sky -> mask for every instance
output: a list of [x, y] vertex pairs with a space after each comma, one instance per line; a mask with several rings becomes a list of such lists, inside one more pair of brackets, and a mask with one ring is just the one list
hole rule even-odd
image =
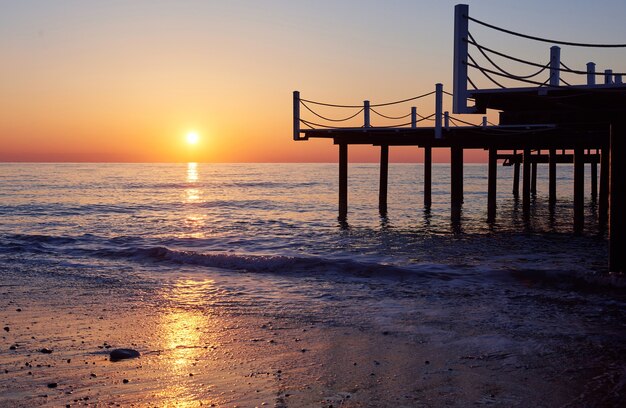
[[[407, 98], [433, 90], [435, 83], [444, 83], [444, 89], [452, 92], [453, 17], [455, 1], [380, 1], [358, 0], [177, 1], [0, 0], [0, 161], [143, 162], [336, 162], [337, 149], [330, 140], [292, 141], [292, 92], [299, 89], [302, 98], [341, 104], [361, 104], [365, 99], [378, 103]], [[496, 25], [538, 36], [581, 42], [626, 43], [626, 1], [531, 0], [513, 1], [468, 1], [471, 16]], [[548, 59], [550, 44], [529, 42], [471, 25], [470, 30], [482, 44], [539, 62]], [[586, 61], [595, 61], [600, 69], [626, 70], [626, 56], [622, 49], [601, 51], [563, 47], [562, 58], [572, 68], [583, 69]], [[422, 161], [421, 151], [414, 147], [391, 148], [391, 161], [400, 162]], [[351, 147], [349, 160], [361, 162], [376, 161], [380, 152], [373, 146]], [[419, 102], [418, 111], [428, 115], [434, 110], [432, 99]], [[474, 151], [464, 155], [467, 162], [485, 160], [484, 152]], [[403, 105], [383, 112], [398, 116], [409, 112], [410, 105]], [[436, 149], [434, 161], [449, 161], [448, 150]], [[200, 140], [196, 145], [187, 144], [185, 136], [195, 130]], [[479, 124], [481, 117], [463, 116], [465, 120]], [[345, 117], [345, 112], [323, 112], [334, 117]], [[489, 112], [489, 121], [497, 121], [497, 112]], [[517, 67], [519, 74], [529, 73], [528, 67]]]

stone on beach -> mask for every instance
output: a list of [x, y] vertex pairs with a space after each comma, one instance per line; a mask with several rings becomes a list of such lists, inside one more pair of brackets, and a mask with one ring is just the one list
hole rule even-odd
[[115, 349], [110, 352], [110, 361], [114, 362], [122, 360], [127, 359], [137, 358], [140, 357], [140, 353], [138, 351], [131, 349]]

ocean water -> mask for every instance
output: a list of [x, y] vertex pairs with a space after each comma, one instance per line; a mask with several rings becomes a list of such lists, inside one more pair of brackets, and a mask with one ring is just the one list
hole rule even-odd
[[[0, 283], [4, 290], [13, 286], [46, 288], [31, 295], [52, 307], [86, 300], [84, 293], [104, 293], [164, 308], [200, 310], [214, 314], [248, 315], [396, 333], [410, 338], [427, 333], [431, 341], [459, 341], [471, 332], [467, 345], [485, 353], [506, 352], [533, 358], [552, 355], [552, 365], [583, 366], [604, 367], [592, 390], [584, 390], [583, 403], [602, 394], [600, 401], [616, 401], [624, 387], [624, 358], [605, 351], [624, 349], [626, 310], [623, 279], [606, 272], [607, 236], [597, 220], [597, 204], [590, 196], [587, 176], [584, 234], [572, 235], [572, 168], [564, 165], [558, 167], [558, 205], [551, 211], [547, 202], [547, 166], [539, 166], [537, 197], [533, 199], [530, 219], [523, 219], [520, 202], [512, 196], [512, 167], [499, 167], [497, 221], [486, 223], [486, 165], [466, 165], [463, 212], [460, 224], [451, 222], [449, 203], [449, 165], [439, 164], [433, 167], [433, 203], [430, 209], [423, 208], [421, 164], [391, 164], [389, 178], [389, 210], [384, 218], [377, 213], [378, 165], [352, 163], [349, 168], [349, 213], [346, 223], [337, 220], [337, 164], [0, 164]], [[67, 299], [67, 287], [84, 295]]]

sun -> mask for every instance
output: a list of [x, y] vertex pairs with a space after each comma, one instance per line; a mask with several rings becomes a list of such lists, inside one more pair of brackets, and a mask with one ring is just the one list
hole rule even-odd
[[200, 138], [198, 133], [194, 131], [189, 131], [186, 136], [186, 140], [188, 144], [193, 145], [197, 144], [199, 142]]

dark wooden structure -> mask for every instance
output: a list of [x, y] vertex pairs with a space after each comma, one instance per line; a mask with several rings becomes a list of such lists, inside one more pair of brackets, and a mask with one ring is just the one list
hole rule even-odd
[[[361, 110], [350, 119], [363, 112], [363, 127], [319, 126], [300, 117], [300, 106], [303, 102], [342, 108], [357, 108], [361, 106], [342, 106], [302, 100], [298, 92], [294, 92], [294, 139], [327, 138], [339, 146], [339, 218], [345, 221], [348, 211], [347, 176], [348, 172], [348, 145], [366, 145], [380, 146], [379, 211], [384, 216], [387, 211], [388, 160], [389, 146], [415, 146], [424, 149], [424, 207], [431, 206], [432, 148], [450, 148], [450, 207], [453, 220], [458, 219], [463, 201], [463, 152], [467, 149], [483, 149], [488, 151], [488, 181], [487, 222], [496, 220], [496, 185], [498, 160], [506, 166], [514, 166], [513, 195], [519, 196], [520, 169], [522, 172], [522, 209], [525, 217], [530, 216], [531, 198], [537, 192], [537, 164], [547, 163], [549, 171], [549, 203], [553, 207], [556, 201], [556, 163], [572, 163], [574, 167], [573, 193], [574, 203], [573, 231], [582, 233], [584, 224], [584, 165], [591, 164], [591, 198], [598, 201], [599, 223], [609, 225], [609, 271], [626, 272], [626, 196], [626, 86], [622, 82], [621, 74], [604, 73], [604, 85], [595, 85], [595, 64], [587, 64], [587, 83], [583, 85], [562, 85], [559, 74], [563, 69], [577, 74], [581, 72], [562, 68], [559, 46], [550, 48], [549, 80], [534, 87], [512, 87], [500, 89], [468, 89], [467, 67], [475, 67], [483, 73], [503, 74], [477, 66], [475, 60], [468, 61], [468, 45], [480, 47], [467, 32], [469, 20], [485, 24], [469, 17], [468, 5], [457, 5], [455, 11], [455, 37], [453, 111], [457, 114], [484, 114], [488, 110], [499, 111], [499, 123], [491, 126], [484, 117], [482, 125], [464, 126], [449, 126], [449, 114], [442, 109], [443, 86], [437, 83], [435, 92], [399, 102], [405, 102], [435, 93], [435, 114], [420, 120], [432, 119], [435, 126], [417, 127], [416, 109], [412, 108], [411, 123], [393, 127], [371, 127], [370, 112], [374, 107], [390, 105], [394, 103], [372, 105], [366, 100]], [[308, 110], [323, 119], [327, 119], [306, 106]], [[301, 129], [299, 124], [305, 124], [310, 129]]]

